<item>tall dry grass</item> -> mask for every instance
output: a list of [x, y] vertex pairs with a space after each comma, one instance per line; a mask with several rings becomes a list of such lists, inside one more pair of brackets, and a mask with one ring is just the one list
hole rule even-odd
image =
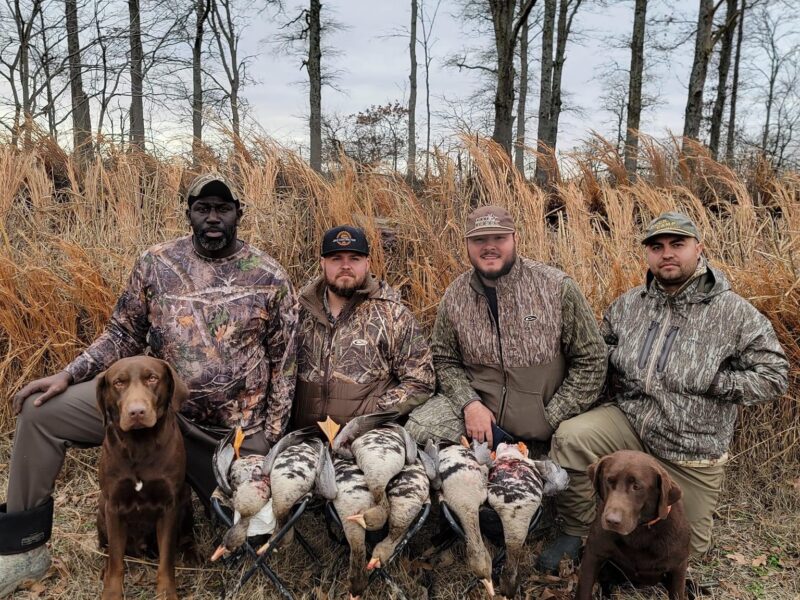
[[[771, 319], [792, 363], [792, 387], [781, 402], [745, 409], [734, 450], [743, 462], [798, 461], [800, 448], [800, 174], [775, 174], [756, 162], [742, 174], [713, 161], [698, 147], [682, 155], [676, 145], [643, 138], [643, 153], [647, 175], [631, 182], [625, 177], [622, 159], [609, 144], [597, 138], [594, 151], [563, 163], [557, 184], [547, 194], [523, 179], [496, 145], [472, 138], [462, 141], [467, 159], [456, 164], [444, 156], [435, 156], [436, 169], [429, 179], [411, 188], [399, 174], [381, 174], [344, 161], [327, 177], [318, 176], [299, 157], [263, 139], [239, 145], [232, 159], [209, 158], [203, 168], [217, 169], [232, 177], [246, 205], [240, 236], [277, 257], [298, 285], [315, 273], [318, 241], [325, 228], [348, 221], [366, 228], [374, 249], [373, 268], [402, 290], [410, 306], [425, 324], [430, 325], [443, 290], [467, 265], [461, 232], [466, 215], [476, 205], [490, 203], [507, 206], [519, 223], [521, 254], [559, 266], [577, 280], [598, 315], [615, 297], [643, 280], [644, 264], [639, 238], [643, 223], [664, 210], [678, 208], [693, 216], [704, 233], [708, 257], [728, 274], [736, 291], [751, 301]], [[151, 244], [188, 233], [181, 193], [194, 174], [187, 162], [105, 150], [103, 157], [83, 171], [58, 148], [44, 141], [27, 153], [0, 144], [0, 340], [0, 386], [6, 399], [27, 380], [63, 367], [103, 327], [135, 256]], [[0, 432], [13, 427], [8, 403], [0, 406]]]

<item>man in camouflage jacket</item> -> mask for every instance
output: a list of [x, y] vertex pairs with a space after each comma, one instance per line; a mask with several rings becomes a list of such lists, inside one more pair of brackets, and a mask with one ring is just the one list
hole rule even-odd
[[216, 486], [210, 462], [218, 439], [234, 426], [242, 426], [249, 433], [242, 450], [263, 453], [281, 437], [287, 427], [295, 385], [295, 333], [298, 315], [296, 298], [286, 271], [268, 255], [236, 238], [237, 227], [242, 214], [240, 204], [225, 181], [214, 174], [198, 177], [187, 190], [187, 216], [194, 234], [152, 247], [140, 256], [103, 334], [60, 373], [28, 384], [14, 397], [14, 410], [19, 414], [9, 473], [8, 501], [0, 515], [0, 531], [9, 532], [0, 544], [0, 598], [14, 589], [21, 579], [35, 579], [42, 575], [51, 561], [44, 545], [51, 533], [53, 487], [68, 446], [98, 446], [104, 439], [103, 421], [96, 407], [96, 376], [120, 358], [149, 353], [170, 363], [189, 389], [189, 399], [182, 405], [179, 419], [187, 454], [187, 478], [205, 504]]
[[606, 353], [593, 313], [574, 281], [558, 269], [516, 255], [516, 229], [510, 214], [501, 207], [489, 206], [477, 209], [468, 218], [466, 238], [469, 258], [474, 268], [456, 279], [447, 289], [439, 305], [432, 341], [439, 394], [410, 414], [406, 427], [420, 443], [429, 439], [458, 441], [462, 435], [493, 444], [493, 423], [517, 439], [547, 443], [556, 427], [564, 420], [581, 413], [595, 402], [605, 377]]
[[652, 220], [643, 240], [649, 268], [645, 284], [627, 292], [613, 302], [604, 315], [602, 330], [609, 352], [609, 390], [613, 401], [562, 423], [553, 437], [552, 457], [570, 473], [571, 485], [558, 499], [559, 511], [565, 522], [564, 532], [542, 555], [539, 566], [553, 571], [564, 553], [574, 557], [594, 518], [595, 501], [592, 486], [585, 474], [587, 466], [605, 455], [624, 448], [653, 454], [683, 489], [684, 508], [692, 530], [691, 549], [695, 555], [707, 551], [711, 543], [712, 514], [719, 494], [739, 406], [774, 400], [787, 390], [788, 363], [769, 321], [752, 305], [732, 291], [724, 274], [706, 263], [695, 224], [683, 214], [671, 212]]
[[362, 229], [341, 225], [330, 230], [323, 237], [321, 255], [321, 275], [304, 287], [300, 295], [300, 326], [298, 332], [298, 377], [293, 419], [293, 427], [305, 427], [330, 417], [342, 425], [355, 416], [385, 410], [394, 410], [406, 414], [429, 398], [434, 389], [435, 379], [430, 348], [425, 335], [410, 310], [403, 305], [398, 292], [370, 272], [368, 241]]

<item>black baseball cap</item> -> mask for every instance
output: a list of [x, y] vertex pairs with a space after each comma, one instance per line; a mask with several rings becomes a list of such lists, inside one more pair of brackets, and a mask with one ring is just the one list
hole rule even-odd
[[326, 231], [323, 237], [321, 248], [321, 256], [327, 256], [334, 253], [342, 251], [349, 251], [369, 256], [369, 244], [364, 230], [360, 228], [347, 225], [342, 225], [330, 229]]

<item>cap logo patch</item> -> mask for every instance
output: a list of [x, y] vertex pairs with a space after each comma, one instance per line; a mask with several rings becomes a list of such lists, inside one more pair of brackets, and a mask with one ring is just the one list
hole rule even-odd
[[475, 219], [475, 228], [494, 227], [499, 226], [500, 222], [499, 218], [494, 215], [490, 214], [488, 215], [482, 216]]
[[532, 322], [538, 319], [537, 318], [535, 315], [528, 315], [523, 318], [524, 322]]
[[669, 220], [663, 220], [654, 227], [655, 230], [663, 230], [663, 229], [676, 227], [679, 225], [675, 221]]
[[333, 242], [339, 246], [344, 247], [348, 246], [353, 243], [357, 241], [356, 239], [351, 236], [349, 232], [345, 231], [341, 231], [336, 237]]

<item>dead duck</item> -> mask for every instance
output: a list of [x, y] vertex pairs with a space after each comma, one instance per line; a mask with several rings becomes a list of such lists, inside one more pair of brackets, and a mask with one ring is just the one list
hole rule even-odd
[[271, 496], [269, 473], [263, 469], [264, 456], [255, 454], [240, 457], [240, 447], [245, 437], [241, 428], [237, 428], [222, 440], [214, 454], [212, 465], [216, 480], [222, 493], [229, 499], [233, 509], [233, 524], [223, 535], [222, 542], [210, 558], [215, 561], [227, 553], [235, 551], [245, 542], [251, 521], [267, 504]]
[[490, 597], [495, 596], [492, 580], [492, 558], [483, 541], [480, 530], [479, 511], [482, 504], [487, 500], [488, 492], [487, 482], [489, 466], [491, 462], [490, 452], [486, 443], [479, 445], [474, 442], [472, 448], [463, 437], [462, 444], [446, 446], [439, 450], [429, 445], [427, 450], [438, 465], [438, 480], [434, 483], [441, 486], [440, 497], [458, 518], [465, 534], [466, 555], [468, 567], [480, 580]]
[[498, 515], [502, 523], [507, 556], [500, 580], [500, 591], [506, 598], [513, 598], [516, 594], [518, 586], [518, 567], [531, 520], [541, 504], [543, 495], [549, 495], [566, 488], [569, 480], [565, 471], [549, 460], [534, 461], [528, 458], [528, 450], [524, 443], [513, 445], [501, 443], [494, 454], [493, 465], [489, 473], [488, 488], [488, 502]]
[[343, 532], [350, 549], [350, 556], [348, 572], [348, 584], [350, 596], [350, 600], [358, 600], [368, 585], [368, 574], [364, 567], [366, 559], [365, 528], [347, 517], [355, 515], [362, 515], [371, 508], [375, 506], [372, 493], [367, 485], [364, 475], [354, 460], [337, 456], [333, 460], [337, 493], [333, 501], [333, 505], [342, 522]]
[[387, 484], [406, 466], [416, 462], [417, 448], [416, 443], [402, 426], [387, 422], [397, 417], [397, 412], [389, 411], [355, 417], [337, 433], [330, 438], [334, 454], [347, 458], [353, 458], [358, 465], [373, 496], [375, 506], [371, 508], [369, 513], [364, 515], [370, 530], [379, 529], [386, 523], [390, 509], [386, 491]]
[[[289, 434], [282, 439], [264, 460], [264, 470], [269, 473], [272, 501], [272, 507], [276, 522], [274, 531], [280, 531], [289, 519], [291, 510], [301, 499], [315, 490], [323, 498], [330, 500], [336, 497], [336, 486], [332, 460], [326, 444], [320, 439], [312, 436], [319, 432], [315, 428], [307, 428]], [[293, 530], [289, 530], [281, 541], [281, 546], [290, 543], [293, 537]], [[269, 541], [258, 550], [259, 554], [263, 553], [269, 545]]]

